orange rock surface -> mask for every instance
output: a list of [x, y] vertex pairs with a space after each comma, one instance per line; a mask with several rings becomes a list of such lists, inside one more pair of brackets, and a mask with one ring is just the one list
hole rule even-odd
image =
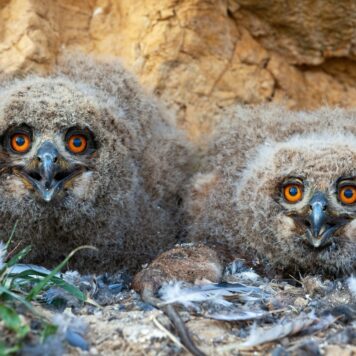
[[158, 95], [176, 112], [180, 125], [187, 130], [191, 138], [197, 139], [205, 132], [209, 132], [219, 117], [217, 113], [220, 108], [239, 103], [255, 104], [272, 101], [285, 104], [294, 109], [309, 109], [324, 105], [350, 107], [356, 107], [356, 2], [352, 0], [327, 0], [323, 1], [303, 0], [135, 0], [0, 0], [0, 71], [7, 72], [49, 71], [62, 48], [76, 48], [90, 53], [120, 57], [126, 66], [136, 73], [143, 85]]

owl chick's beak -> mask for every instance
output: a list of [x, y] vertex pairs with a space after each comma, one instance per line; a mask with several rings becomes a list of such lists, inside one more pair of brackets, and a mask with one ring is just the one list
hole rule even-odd
[[63, 188], [65, 183], [79, 174], [83, 172], [84, 167], [78, 166], [77, 165], [71, 168], [67, 168], [70, 166], [60, 155], [54, 144], [49, 141], [45, 141], [37, 151], [35, 168], [28, 171], [24, 169], [20, 172], [30, 183], [45, 201], [47, 202], [51, 201], [56, 194]]
[[326, 196], [320, 192], [316, 192], [313, 196], [310, 201], [310, 214], [307, 220], [306, 219], [307, 231], [306, 235], [308, 241], [313, 247], [318, 248], [322, 247], [330, 243], [334, 232], [338, 230], [342, 226], [346, 223], [345, 219], [341, 217], [333, 217], [327, 212], [328, 202]]

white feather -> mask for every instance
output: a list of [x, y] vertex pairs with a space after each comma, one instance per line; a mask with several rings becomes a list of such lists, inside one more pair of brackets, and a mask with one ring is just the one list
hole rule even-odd
[[251, 269], [252, 270], [241, 272], [236, 274], [236, 277], [244, 281], [255, 282], [261, 278], [261, 277], [257, 274]]
[[172, 304], [174, 303], [181, 304], [186, 307], [193, 307], [195, 303], [199, 303], [207, 301], [211, 301], [217, 304], [228, 306], [232, 304], [225, 300], [224, 295], [225, 297], [233, 294], [225, 289], [205, 290], [199, 287], [186, 288], [181, 280], [176, 282], [167, 284], [162, 287], [159, 292], [160, 297], [164, 302], [164, 304]]
[[356, 297], [356, 277], [354, 276], [350, 276], [347, 280], [347, 284], [350, 291], [353, 296]]
[[[11, 280], [16, 279], [19, 283], [24, 284], [32, 283], [32, 282], [25, 278], [19, 278], [15, 276], [26, 271], [34, 271], [33, 275], [31, 272], [30, 276], [33, 277], [40, 279], [43, 278], [43, 277], [35, 273], [38, 272], [47, 275], [51, 273], [51, 271], [44, 267], [36, 265], [30, 264], [16, 264], [10, 268], [7, 272], [9, 274], [13, 274], [14, 276], [10, 278], [11, 277], [7, 277], [7, 282], [11, 284]], [[61, 278], [61, 274], [57, 273], [58, 274], [54, 275]]]
[[51, 271], [44, 267], [36, 265], [30, 264], [17, 264], [15, 265], [9, 269], [9, 272], [13, 274], [19, 274], [25, 271], [32, 270], [41, 273], [45, 274], [49, 274]]
[[290, 336], [298, 334], [302, 332], [306, 334], [312, 334], [318, 331], [326, 329], [335, 322], [336, 318], [331, 315], [329, 315], [319, 320], [312, 311], [309, 315], [301, 314], [296, 318], [287, 321], [285, 320], [269, 328], [257, 328], [254, 323], [249, 336], [241, 346], [246, 347], [255, 346], [281, 339], [287, 336]]
[[5, 262], [5, 258], [7, 253], [6, 245], [1, 241], [0, 242], [0, 270], [2, 269]]
[[233, 304], [224, 299], [226, 297], [234, 295], [238, 295], [241, 300], [248, 301], [254, 301], [264, 299], [270, 296], [270, 293], [254, 286], [249, 286], [239, 283], [230, 283], [208, 284], [190, 287], [186, 287], [183, 282], [177, 281], [179, 282], [168, 283], [161, 288], [159, 292], [160, 297], [164, 302], [164, 304], [171, 304], [176, 303], [192, 307], [196, 303], [209, 302], [220, 305], [229, 306]]
[[215, 320], [230, 321], [243, 321], [248, 320], [259, 319], [268, 315], [269, 315], [269, 313], [262, 311], [256, 311], [258, 312], [250, 311], [237, 311], [239, 312], [233, 311], [235, 312], [230, 312], [226, 314], [221, 313], [207, 314], [206, 316], [210, 318]]

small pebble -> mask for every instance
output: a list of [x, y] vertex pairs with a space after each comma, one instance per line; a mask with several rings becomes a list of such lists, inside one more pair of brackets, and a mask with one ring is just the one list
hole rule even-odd
[[66, 332], [66, 339], [67, 341], [71, 346], [78, 347], [83, 350], [88, 351], [89, 349], [89, 343], [78, 333], [72, 329], [71, 328], [67, 328], [69, 329]]

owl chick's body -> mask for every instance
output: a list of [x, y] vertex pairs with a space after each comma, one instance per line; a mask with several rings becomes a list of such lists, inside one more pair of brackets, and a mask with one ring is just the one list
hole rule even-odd
[[112, 271], [123, 266], [133, 270], [176, 242], [180, 227], [180, 196], [179, 188], [187, 178], [187, 161], [189, 150], [183, 137], [172, 125], [171, 120], [153, 99], [144, 93], [131, 75], [116, 61], [99, 62], [84, 56], [75, 56], [61, 59], [56, 72], [46, 77], [33, 75], [23, 78], [4, 81], [0, 88], [0, 131], [2, 136], [0, 158], [0, 221], [2, 238], [6, 240], [17, 220], [13, 244], [33, 245], [28, 261], [50, 267], [61, 261], [71, 250], [82, 245], [94, 245], [99, 251], [81, 251], [69, 262], [69, 267], [85, 272]]
[[354, 272], [356, 257], [356, 148], [356, 113], [337, 109], [325, 109], [308, 113], [304, 112], [296, 113], [279, 108], [262, 106], [254, 108], [235, 108], [218, 128], [207, 155], [208, 161], [205, 171], [195, 176], [186, 204], [192, 219], [188, 235], [192, 241], [203, 242], [209, 246], [220, 245], [236, 257], [243, 256], [252, 262], [262, 264], [267, 272], [279, 271], [287, 275], [298, 271], [326, 275], [340, 275]]

